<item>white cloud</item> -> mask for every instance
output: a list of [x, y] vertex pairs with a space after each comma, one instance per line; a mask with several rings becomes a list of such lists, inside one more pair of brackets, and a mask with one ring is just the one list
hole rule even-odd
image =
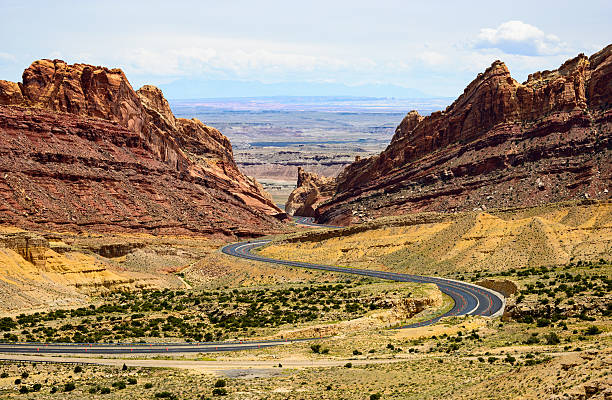
[[447, 64], [448, 60], [447, 56], [436, 51], [424, 51], [416, 57], [425, 64], [431, 66], [437, 66]]
[[158, 76], [205, 76], [212, 79], [237, 78], [246, 78], [264, 80], [281, 80], [291, 77], [311, 78], [332, 76], [342, 71], [366, 71], [376, 67], [377, 63], [369, 58], [358, 58], [346, 59], [321, 47], [312, 48], [308, 46], [286, 45], [274, 42], [221, 38], [194, 37], [180, 36], [169, 40], [165, 39], [153, 40], [138, 40], [136, 46], [132, 43], [126, 43], [122, 52], [116, 52], [116, 61], [131, 73]]
[[566, 44], [562, 42], [557, 36], [551, 34], [547, 34], [535, 26], [519, 21], [508, 21], [503, 23], [496, 28], [482, 28], [473, 46], [478, 49], [497, 49], [507, 54], [531, 56], [553, 55], [562, 53], [567, 51]]

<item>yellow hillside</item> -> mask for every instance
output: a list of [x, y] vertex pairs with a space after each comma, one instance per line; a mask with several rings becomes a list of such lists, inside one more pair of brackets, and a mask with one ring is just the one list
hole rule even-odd
[[560, 204], [533, 208], [433, 216], [429, 213], [423, 218], [412, 216], [378, 220], [364, 226], [345, 229], [337, 233], [336, 237], [327, 237], [321, 240], [321, 233], [313, 232], [290, 237], [284, 242], [271, 245], [262, 250], [263, 255], [295, 260], [417, 273], [444, 273], [458, 271], [500, 271], [519, 267], [562, 264], [572, 260], [588, 260], [611, 257], [612, 251], [612, 202], [591, 203], [584, 204]]

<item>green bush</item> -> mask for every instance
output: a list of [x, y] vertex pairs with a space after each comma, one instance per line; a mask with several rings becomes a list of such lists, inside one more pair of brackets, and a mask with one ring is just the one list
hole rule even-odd
[[121, 390], [126, 388], [126, 382], [122, 380], [121, 381], [117, 381], [112, 383], [112, 386], [117, 389]]
[[70, 392], [74, 390], [76, 388], [75, 383], [71, 382], [69, 382], [64, 385], [63, 392]]
[[111, 391], [111, 389], [107, 387], [104, 387], [100, 389], [100, 394], [109, 394]]
[[177, 399], [177, 396], [172, 393], [167, 391], [162, 391], [164, 392], [159, 392], [155, 394], [155, 398], [160, 398], [173, 399]]
[[153, 384], [150, 382], [146, 382], [148, 383], [145, 383], [144, 387], [145, 389], [149, 389], [153, 387]]
[[554, 332], [552, 332], [547, 335], [545, 335], [545, 338], [548, 345], [555, 345], [560, 343], [560, 339], [556, 333]]
[[227, 395], [227, 390], [223, 387], [218, 387], [213, 389], [212, 394], [215, 396], [223, 396]]
[[352, 364], [353, 363], [349, 362], [344, 365], [346, 368], [352, 368]]
[[217, 388], [226, 387], [226, 381], [223, 379], [218, 379], [213, 386]]
[[74, 372], [77, 373], [81, 373], [83, 370], [81, 366], [77, 366], [74, 368]]
[[19, 390], [20, 395], [21, 394], [25, 394], [29, 393], [29, 391], [28, 387], [24, 386], [21, 386]]
[[381, 394], [377, 393], [375, 394], [371, 394], [370, 396], [370, 400], [380, 400], [381, 398]]
[[585, 334], [588, 335], [596, 335], [602, 332], [597, 326], [591, 325], [593, 326], [589, 326], [585, 331]]

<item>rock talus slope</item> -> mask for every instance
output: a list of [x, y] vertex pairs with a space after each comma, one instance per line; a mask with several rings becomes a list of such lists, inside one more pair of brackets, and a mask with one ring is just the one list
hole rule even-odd
[[612, 176], [612, 108], [612, 45], [589, 57], [582, 54], [566, 62], [556, 70], [533, 73], [522, 85], [512, 78], [506, 65], [498, 60], [475, 78], [451, 106], [424, 118], [414, 111], [409, 113], [399, 126], [387, 149], [379, 155], [350, 164], [337, 178], [338, 189], [333, 199], [318, 207], [315, 212], [320, 222], [345, 224], [363, 221], [374, 217], [424, 211], [484, 210], [492, 207], [531, 206], [551, 202], [583, 198], [610, 199], [610, 183]]
[[0, 223], [36, 228], [109, 232], [118, 231], [140, 231], [158, 234], [217, 234], [229, 236], [251, 236], [278, 230], [283, 215], [257, 183], [241, 173], [234, 162], [231, 144], [221, 133], [197, 120], [175, 118], [160, 90], [150, 85], [134, 91], [122, 70], [79, 64], [69, 65], [59, 60], [38, 60], [23, 72], [23, 83], [0, 81]]

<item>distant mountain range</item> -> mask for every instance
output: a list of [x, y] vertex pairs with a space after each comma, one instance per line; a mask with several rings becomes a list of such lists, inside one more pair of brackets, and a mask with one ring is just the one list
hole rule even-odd
[[301, 82], [264, 83], [255, 81], [218, 80], [179, 79], [170, 83], [159, 85], [166, 98], [173, 99], [186, 99], [265, 96], [343, 96], [413, 98], [426, 98], [433, 97], [416, 89], [387, 84], [368, 84], [353, 86], [337, 83]]

